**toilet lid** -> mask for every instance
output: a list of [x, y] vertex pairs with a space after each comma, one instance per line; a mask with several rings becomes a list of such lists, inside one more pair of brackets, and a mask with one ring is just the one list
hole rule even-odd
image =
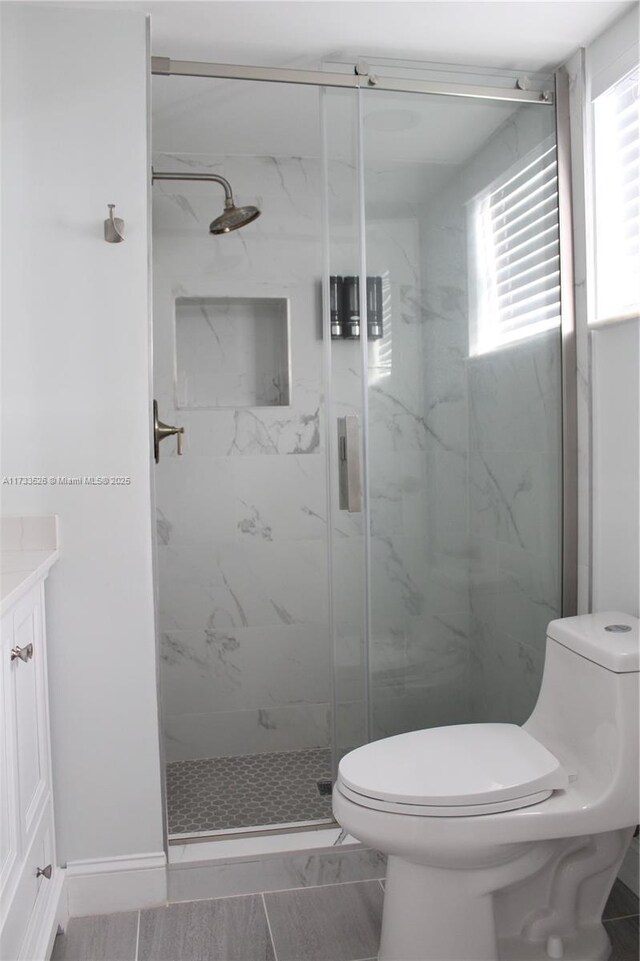
[[568, 776], [557, 759], [521, 727], [509, 724], [469, 724], [421, 730], [373, 742], [350, 752], [339, 763], [339, 778], [348, 789], [366, 797], [402, 804], [449, 807], [488, 804], [521, 798], [568, 787]]

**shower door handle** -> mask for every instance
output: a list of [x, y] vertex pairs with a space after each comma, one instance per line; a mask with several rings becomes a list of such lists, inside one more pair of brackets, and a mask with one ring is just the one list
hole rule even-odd
[[170, 436], [176, 435], [177, 445], [177, 454], [182, 456], [183, 450], [182, 440], [184, 432], [184, 427], [178, 427], [165, 424], [159, 420], [157, 400], [153, 400], [153, 414], [154, 422], [153, 429], [154, 433], [153, 437], [154, 441], [154, 454], [155, 462], [159, 463], [159, 448], [160, 442]]
[[361, 471], [360, 466], [360, 443], [358, 418], [355, 414], [337, 418], [338, 438], [339, 493], [339, 508], [352, 513], [362, 511]]

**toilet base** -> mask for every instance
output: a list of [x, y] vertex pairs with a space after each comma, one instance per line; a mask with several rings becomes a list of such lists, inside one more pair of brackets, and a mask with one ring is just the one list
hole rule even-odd
[[[549, 870], [559, 863], [576, 866], [576, 859], [560, 852], [550, 859], [553, 844], [536, 846], [512, 861], [479, 870], [459, 870], [418, 864], [393, 856], [388, 859], [379, 961], [549, 961], [558, 957], [565, 961], [607, 961], [611, 950], [609, 939], [597, 913], [595, 917], [563, 910], [531, 911], [531, 906], [537, 902], [531, 885], [544, 884]], [[522, 925], [520, 934], [508, 934], [495, 922], [499, 912], [495, 896], [502, 897], [505, 888], [523, 899], [527, 923]], [[605, 847], [617, 846], [616, 831], [600, 838]], [[607, 894], [613, 880], [600, 876]], [[562, 892], [558, 892], [556, 910], [563, 906]], [[577, 886], [571, 885], [571, 890], [578, 899], [580, 877]], [[594, 868], [592, 856], [588, 874]]]
[[341, 794], [338, 784], [333, 796], [334, 811], [341, 826], [367, 845], [388, 854], [388, 859], [379, 960], [384, 961], [548, 961], [607, 961], [611, 948], [600, 919], [635, 827], [631, 826], [594, 834], [506, 842], [500, 838], [502, 822], [499, 815], [473, 819], [477, 827], [476, 836], [462, 840], [434, 829], [435, 819], [392, 814], [358, 806]]
[[[581, 927], [574, 935], [562, 939], [562, 961], [607, 961], [611, 952], [611, 945], [603, 925], [598, 922]], [[550, 961], [546, 948], [546, 942], [534, 942], [521, 938], [505, 938], [498, 941], [498, 956], [501, 961]]]
[[492, 896], [469, 890], [475, 875], [414, 864], [391, 855], [388, 859], [379, 961], [497, 961], [497, 947]]

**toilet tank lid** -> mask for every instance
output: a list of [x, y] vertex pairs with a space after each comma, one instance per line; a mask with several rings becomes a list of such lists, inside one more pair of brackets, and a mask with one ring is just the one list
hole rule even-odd
[[640, 622], [638, 618], [618, 611], [607, 611], [553, 620], [548, 625], [547, 636], [580, 655], [615, 673], [632, 673], [640, 671]]

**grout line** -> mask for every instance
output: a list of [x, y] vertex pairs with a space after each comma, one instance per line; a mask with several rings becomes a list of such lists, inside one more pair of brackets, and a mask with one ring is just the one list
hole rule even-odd
[[354, 880], [333, 882], [326, 884], [300, 885], [291, 888], [277, 889], [271, 889], [263, 891], [243, 893], [236, 893], [221, 895], [214, 897], [190, 898], [179, 901], [171, 901], [167, 902], [167, 906], [171, 906], [175, 904], [184, 904], [202, 901], [214, 901], [237, 897], [248, 897], [263, 896], [266, 894], [271, 894], [288, 893], [296, 891], [333, 887], [374, 882], [382, 883], [381, 878], [364, 878]]
[[301, 890], [311, 890], [321, 888], [368, 883], [381, 880], [377, 878], [364, 878], [347, 881], [338, 881], [327, 884], [318, 884], [293, 887], [294, 888], [277, 889], [263, 892], [271, 894], [284, 893]]
[[141, 921], [141, 910], [138, 910], [136, 935], [135, 954], [134, 961], [138, 961], [139, 949], [139, 944]]
[[260, 896], [262, 900], [263, 908], [265, 915], [268, 931], [272, 946], [274, 957], [274, 961], [278, 961], [276, 948], [267, 907], [265, 897], [263, 892]]
[[383, 879], [379, 878], [378, 880], [383, 890], [384, 891], [385, 891], [384, 880], [386, 879]]

